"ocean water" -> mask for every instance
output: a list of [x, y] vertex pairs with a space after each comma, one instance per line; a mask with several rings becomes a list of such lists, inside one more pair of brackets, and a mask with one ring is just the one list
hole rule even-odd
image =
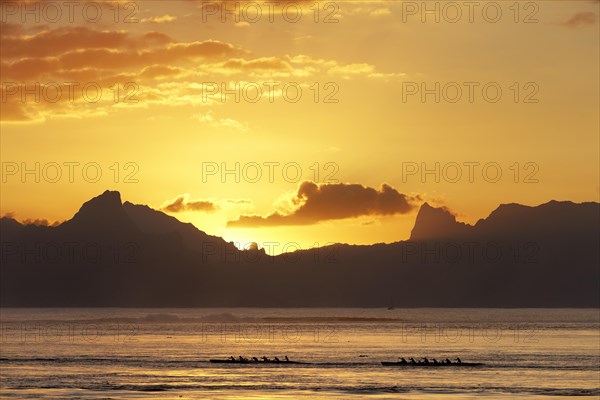
[[[87, 399], [263, 399], [331, 398], [466, 399], [587, 397], [600, 398], [600, 311], [596, 309], [169, 309], [4, 309], [0, 310], [1, 335], [0, 358], [0, 398]], [[400, 357], [460, 358], [465, 362], [480, 362], [486, 365], [472, 368], [403, 368], [382, 366], [380, 361], [393, 361]], [[235, 365], [210, 363], [209, 359], [222, 359], [241, 356], [285, 357], [307, 363], [296, 365]]]

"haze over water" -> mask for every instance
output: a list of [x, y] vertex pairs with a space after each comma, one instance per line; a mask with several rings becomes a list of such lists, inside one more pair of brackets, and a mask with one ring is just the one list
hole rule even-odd
[[[600, 317], [597, 309], [211, 309], [5, 309], [1, 310], [2, 331], [0, 362], [2, 373], [0, 398], [137, 398], [231, 399], [236, 398], [400, 398], [404, 399], [459, 398], [554, 398], [558, 396], [588, 396], [596, 398], [600, 395]], [[483, 362], [485, 366], [472, 368], [417, 368], [383, 367], [380, 361], [393, 361], [399, 357], [460, 358], [465, 362]], [[310, 364], [301, 365], [240, 365], [212, 364], [207, 360], [241, 356], [285, 357]]]

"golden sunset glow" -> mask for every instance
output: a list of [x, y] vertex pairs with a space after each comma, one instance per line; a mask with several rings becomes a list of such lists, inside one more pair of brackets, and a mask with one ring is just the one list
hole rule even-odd
[[[124, 201], [160, 208], [182, 198], [168, 213], [213, 235], [241, 243], [297, 243], [303, 248], [334, 242], [369, 244], [408, 238], [419, 206], [425, 201], [450, 208], [462, 222], [476, 223], [502, 203], [540, 204], [553, 199], [580, 202], [598, 200], [598, 85], [599, 51], [597, 1], [540, 2], [537, 8], [503, 6], [499, 22], [489, 22], [492, 11], [462, 9], [462, 17], [454, 23], [454, 10], [443, 6], [438, 16], [414, 9], [415, 1], [295, 2], [293, 8], [250, 2], [155, 1], [134, 3], [105, 3], [101, 20], [93, 23], [75, 7], [73, 23], [65, 17], [52, 24], [49, 8], [38, 23], [32, 15], [22, 24], [20, 12], [3, 3], [2, 40], [2, 177], [1, 212], [23, 220], [47, 219], [50, 223], [70, 219], [82, 202], [108, 189], [120, 191]], [[381, 193], [383, 185], [407, 201], [379, 210], [376, 197], [354, 205], [343, 185], [357, 185], [370, 193]], [[319, 184], [317, 197], [299, 195], [303, 182]], [[310, 199], [310, 218], [290, 217]], [[349, 212], [328, 216], [330, 204], [346, 205]], [[276, 212], [285, 218], [258, 223]]]

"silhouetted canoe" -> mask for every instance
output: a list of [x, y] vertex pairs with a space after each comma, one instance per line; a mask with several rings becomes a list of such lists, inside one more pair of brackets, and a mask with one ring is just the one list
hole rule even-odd
[[212, 359], [208, 360], [212, 363], [231, 364], [269, 364], [296, 364], [294, 365], [303, 364], [308, 364], [308, 363], [296, 361], [292, 361], [280, 360], [281, 361], [271, 360], [267, 361], [261, 360], [257, 361], [253, 360], [247, 360], [243, 361], [239, 360], [224, 359]]
[[386, 362], [384, 361], [380, 363], [384, 366], [408, 367], [472, 367], [483, 366], [483, 363], [472, 363], [468, 362], [456, 363], [436, 363], [438, 364], [432, 363], [413, 363], [391, 362]]

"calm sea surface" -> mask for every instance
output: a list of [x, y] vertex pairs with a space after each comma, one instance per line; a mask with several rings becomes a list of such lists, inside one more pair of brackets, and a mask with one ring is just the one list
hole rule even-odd
[[[553, 398], [559, 396], [600, 398], [600, 311], [595, 309], [208, 309], [0, 309], [1, 334], [0, 359], [0, 398], [137, 399], [195, 399], [398, 398], [402, 399]], [[380, 361], [393, 361], [399, 357], [460, 358], [465, 362], [482, 362], [485, 366], [470, 368], [402, 368], [381, 366]], [[307, 363], [299, 365], [227, 365], [210, 363], [208, 359], [222, 359], [241, 356], [286, 357]]]

